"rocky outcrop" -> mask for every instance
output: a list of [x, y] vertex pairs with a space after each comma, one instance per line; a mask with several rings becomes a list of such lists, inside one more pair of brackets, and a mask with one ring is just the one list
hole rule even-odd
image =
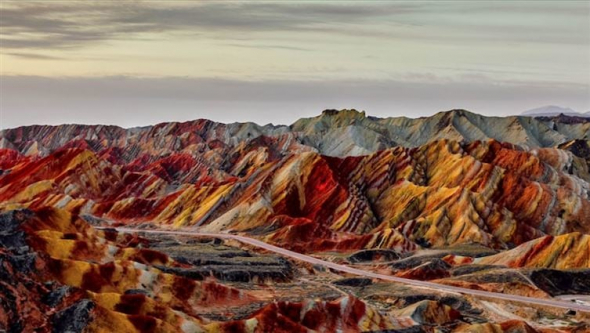
[[447, 305], [441, 304], [435, 301], [423, 300], [424, 301], [417, 302], [405, 308], [392, 312], [392, 315], [397, 318], [409, 317], [416, 325], [422, 325], [427, 324], [440, 326], [459, 320], [461, 316], [460, 312]]
[[25, 233], [20, 226], [32, 216], [32, 212], [24, 209], [21, 210], [15, 210], [0, 214], [0, 247], [13, 251], [20, 252], [25, 252], [28, 250], [25, 238]]
[[30, 210], [23, 209], [10, 211], [0, 214], [0, 330], [11, 332], [27, 332], [36, 330], [62, 332], [82, 332], [91, 320], [92, 304], [87, 300], [80, 300], [79, 304], [68, 307], [71, 301], [67, 296], [70, 292], [70, 288], [46, 279], [43, 269], [46, 262], [46, 253], [37, 254], [28, 244], [27, 225], [34, 219], [35, 213]]
[[381, 249], [371, 249], [367, 250], [362, 250], [354, 253], [347, 258], [348, 262], [353, 263], [365, 262], [390, 261], [396, 260], [400, 258], [400, 255], [396, 252], [391, 250]]
[[590, 269], [572, 270], [539, 269], [534, 269], [527, 272], [527, 274], [536, 286], [553, 296], [564, 295], [568, 295], [587, 294], [590, 289]]
[[446, 277], [450, 275], [449, 271], [450, 267], [447, 263], [439, 259], [432, 259], [414, 267], [401, 270], [397, 270], [394, 268], [395, 275], [399, 277], [418, 280], [429, 280], [438, 279]]
[[340, 286], [360, 287], [364, 287], [369, 285], [372, 284], [372, 280], [367, 278], [343, 278], [345, 279], [341, 279], [331, 282], [334, 284]]
[[91, 320], [91, 313], [95, 306], [95, 305], [91, 300], [84, 299], [74, 304], [67, 308], [56, 313], [53, 317], [53, 329], [55, 332], [82, 333]]

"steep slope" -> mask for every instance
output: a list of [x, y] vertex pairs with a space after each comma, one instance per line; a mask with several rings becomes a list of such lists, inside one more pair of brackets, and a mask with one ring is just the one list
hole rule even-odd
[[515, 248], [496, 255], [480, 258], [475, 261], [479, 264], [486, 264], [501, 265], [511, 267], [531, 267], [561, 269], [584, 268], [590, 268], [590, 235], [578, 233], [570, 233], [557, 236], [546, 236], [523, 244]]
[[584, 160], [560, 150], [547, 148], [525, 151], [514, 146], [493, 141], [467, 144], [442, 139], [417, 148], [396, 148], [361, 157], [335, 158], [307, 152], [282, 156], [263, 146], [255, 149], [243, 144], [237, 149], [208, 151], [194, 157], [184, 154], [148, 158], [148, 163], [116, 164], [88, 150], [77, 148], [61, 149], [44, 158], [20, 160], [19, 154], [11, 154], [16, 160], [0, 179], [0, 207], [54, 207], [119, 223], [150, 223], [175, 227], [197, 227], [216, 232], [245, 232], [275, 243], [301, 251], [340, 249], [387, 248], [405, 252], [421, 247], [436, 247], [473, 242], [496, 248], [506, 248], [547, 234], [554, 235], [570, 232], [588, 233], [590, 229], [590, 211], [588, 171]]

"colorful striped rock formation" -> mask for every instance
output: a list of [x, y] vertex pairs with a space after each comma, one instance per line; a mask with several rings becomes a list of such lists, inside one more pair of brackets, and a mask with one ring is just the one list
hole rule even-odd
[[346, 275], [221, 238], [118, 233], [115, 228], [124, 226], [142, 229], [186, 229], [214, 234], [232, 233], [248, 236], [280, 247], [371, 272], [474, 289], [544, 298], [563, 296], [584, 304], [590, 285], [590, 122], [583, 118], [485, 117], [459, 109], [420, 119], [367, 117], [363, 112], [326, 110], [318, 117], [302, 119], [289, 126], [259, 125], [248, 123], [222, 124], [204, 120], [127, 129], [111, 126], [68, 125], [24, 127], [0, 131], [0, 331], [139, 332], [333, 332], [383, 331], [508, 332], [582, 331], [589, 328], [590, 314], [531, 306], [515, 307], [509, 304]]
[[[220, 151], [206, 168], [199, 160], [207, 160], [208, 154], [192, 157], [185, 154], [173, 154], [142, 165], [136, 161], [125, 164], [114, 163], [103, 155], [82, 148], [62, 148], [44, 157], [26, 158], [13, 151], [5, 158], [7, 167], [0, 178], [0, 207], [7, 209], [27, 207], [55, 207], [90, 218], [118, 224], [135, 224], [148, 222], [166, 227], [197, 227], [210, 232], [244, 232], [261, 237], [267, 241], [300, 251], [375, 248], [394, 249], [402, 253], [420, 248], [475, 243], [498, 249], [505, 249], [542, 236], [575, 232], [588, 233], [590, 229], [589, 170], [576, 156], [558, 149], [548, 148], [526, 151], [515, 146], [494, 141], [469, 143], [441, 140], [416, 148], [395, 148], [360, 157], [338, 158], [307, 152], [284, 155], [271, 153], [267, 147], [250, 150], [233, 150], [225, 155]], [[575, 162], [584, 167], [579, 169], [572, 168]]]

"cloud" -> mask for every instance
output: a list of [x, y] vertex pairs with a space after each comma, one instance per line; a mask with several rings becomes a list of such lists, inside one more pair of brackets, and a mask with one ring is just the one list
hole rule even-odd
[[242, 48], [267, 49], [274, 49], [294, 51], [302, 51], [306, 52], [313, 51], [313, 49], [309, 48], [300, 47], [284, 45], [268, 44], [255, 44], [251, 43], [249, 44], [227, 43], [222, 43], [224, 44], [219, 44], [221, 45]]
[[0, 105], [0, 128], [6, 128], [29, 124], [86, 123], [115, 124], [127, 127], [152, 124], [167, 121], [180, 121], [201, 118], [206, 118], [224, 122], [251, 121], [263, 124], [270, 122], [288, 124], [300, 117], [317, 115], [321, 110], [329, 108], [355, 108], [376, 116], [424, 116], [443, 110], [462, 108], [490, 115], [503, 115], [514, 114], [541, 105], [554, 104], [568, 106], [580, 111], [590, 110], [587, 87], [568, 83], [507, 81], [503, 82], [493, 82], [482, 76], [474, 78], [439, 78], [434, 75], [424, 75], [413, 80], [340, 80], [293, 81], [285, 80], [245, 81], [208, 78], [193, 78], [171, 77], [146, 78], [118, 76], [112, 77], [84, 77], [52, 78], [32, 76], [2, 76], [3, 95]]
[[74, 2], [67, 4], [52, 4], [33, 2], [27, 2], [2, 8], [2, 19], [0, 26], [8, 37], [3, 37], [1, 41], [3, 46], [9, 48], [66, 48], [80, 46], [92, 42], [98, 42], [111, 39], [128, 38], [140, 33], [156, 33], [178, 31], [195, 31], [204, 30], [209, 33], [217, 31], [232, 31], [236, 33], [252, 31], [279, 31], [303, 29], [328, 23], [341, 23], [359, 21], [367, 18], [385, 15], [388, 12], [376, 6], [328, 5], [303, 3], [298, 5], [275, 3], [194, 2], [187, 5], [163, 5], [150, 2], [137, 1], [132, 3], [102, 2], [93, 3], [83, 2]]
[[64, 58], [36, 53], [16, 52], [12, 52], [10, 53], [6, 53], [6, 55], [10, 55], [10, 56], [28, 59], [41, 60], [64, 60]]
[[467, 40], [518, 41], [564, 43], [589, 43], [590, 32], [581, 28], [579, 23], [587, 25], [589, 5], [582, 2], [556, 3], [548, 2], [500, 2], [492, 4], [484, 2], [371, 2], [367, 3], [349, 2], [237, 2], [219, 1], [171, 2], [161, 3], [150, 1], [118, 2], [30, 2], [11, 2], [3, 5], [0, 26], [3, 32], [0, 41], [5, 49], [65, 49], [116, 40], [136, 39], [145, 33], [162, 34], [161, 38], [176, 32], [187, 32], [198, 38], [208, 37], [218, 39], [246, 38], [249, 33], [262, 33], [290, 32], [341, 35], [371, 36], [379, 38], [416, 38], [432, 40], [462, 39]]

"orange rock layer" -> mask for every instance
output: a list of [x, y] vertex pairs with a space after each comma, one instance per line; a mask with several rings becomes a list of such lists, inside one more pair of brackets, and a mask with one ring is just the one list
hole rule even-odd
[[548, 148], [528, 151], [494, 141], [465, 144], [443, 140], [415, 148], [396, 148], [361, 157], [333, 158], [310, 152], [282, 155], [263, 145], [255, 149], [250, 142], [230, 151], [212, 149], [201, 155], [175, 154], [160, 158], [146, 156], [144, 160], [123, 164], [113, 163], [117, 158], [79, 148], [63, 148], [43, 158], [23, 157], [14, 151], [2, 150], [2, 160], [7, 167], [0, 177], [0, 207], [7, 209], [22, 207], [56, 207], [77, 214], [119, 223], [151, 223], [167, 227], [199, 227], [208, 231], [237, 231], [259, 236], [265, 240], [300, 251], [314, 251], [369, 248], [386, 248], [406, 252], [419, 248], [467, 243], [477, 243], [496, 248], [506, 248], [547, 235], [558, 235], [571, 232], [590, 233], [590, 190], [587, 170], [568, 170], [575, 157], [561, 150]]

